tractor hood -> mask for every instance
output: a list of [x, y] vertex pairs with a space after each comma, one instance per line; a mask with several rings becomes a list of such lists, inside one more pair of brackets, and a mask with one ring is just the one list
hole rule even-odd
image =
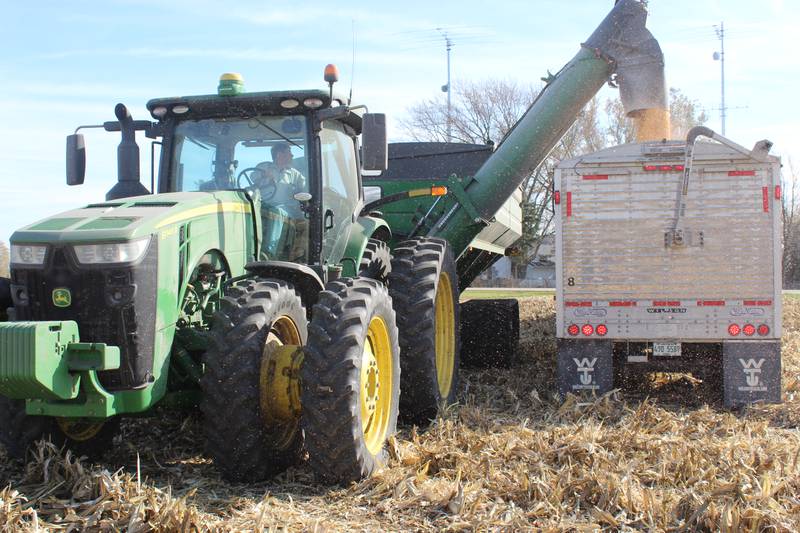
[[17, 244], [53, 243], [60, 242], [78, 243], [95, 242], [121, 242], [153, 234], [196, 217], [218, 213], [233, 212], [251, 212], [250, 203], [244, 191], [217, 191], [213, 192], [192, 192], [170, 193], [133, 197], [114, 201], [90, 204], [84, 207], [67, 211], [34, 223], [15, 232], [11, 237], [11, 242]]

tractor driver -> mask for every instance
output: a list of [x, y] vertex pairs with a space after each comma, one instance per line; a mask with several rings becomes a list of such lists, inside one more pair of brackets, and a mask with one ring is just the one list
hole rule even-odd
[[264, 219], [264, 234], [263, 245], [270, 258], [293, 261], [303, 261], [306, 255], [308, 235], [308, 222], [299, 202], [293, 196], [299, 192], [308, 192], [307, 179], [301, 172], [292, 166], [293, 158], [290, 143], [283, 141], [273, 145], [271, 149], [272, 161], [259, 163], [256, 167], [261, 172], [255, 176], [255, 187], [260, 190], [262, 198], [262, 215]]
[[271, 149], [272, 162], [264, 162], [260, 163], [255, 167], [261, 170], [262, 178], [256, 185], [263, 189], [271, 182], [289, 184], [295, 193], [303, 191], [307, 191], [307, 181], [300, 171], [292, 166], [293, 156], [289, 142], [284, 141], [274, 144]]

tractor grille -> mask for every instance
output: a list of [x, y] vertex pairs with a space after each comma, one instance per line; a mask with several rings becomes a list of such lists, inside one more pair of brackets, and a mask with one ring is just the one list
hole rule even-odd
[[[120, 348], [121, 363], [120, 369], [97, 373], [101, 382], [107, 390], [123, 390], [141, 388], [152, 382], [155, 333], [157, 262], [157, 240], [153, 239], [144, 258], [136, 265], [119, 267], [100, 266], [94, 267], [79, 266], [67, 246], [50, 247], [45, 268], [12, 270], [12, 292], [16, 321], [72, 320], [78, 323], [81, 342], [100, 342]], [[73, 299], [69, 307], [56, 307], [53, 302], [53, 289], [68, 288]]]

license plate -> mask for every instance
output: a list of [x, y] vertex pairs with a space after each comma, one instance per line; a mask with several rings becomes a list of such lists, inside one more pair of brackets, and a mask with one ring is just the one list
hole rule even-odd
[[676, 357], [681, 355], [681, 343], [677, 342], [653, 342], [653, 357]]

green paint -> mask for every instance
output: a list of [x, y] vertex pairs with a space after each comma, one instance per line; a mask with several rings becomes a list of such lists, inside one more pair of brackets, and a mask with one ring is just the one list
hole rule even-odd
[[63, 400], [76, 398], [78, 394], [79, 377], [69, 372], [68, 361], [64, 356], [69, 344], [79, 341], [78, 326], [73, 320], [64, 322], [0, 322], [0, 393], [10, 398], [23, 399], [33, 397], [38, 397], [55, 400], [59, 399]]
[[93, 220], [76, 228], [78, 230], [91, 230], [114, 229], [122, 228], [126, 227], [134, 222], [137, 218], [126, 218], [122, 217], [108, 218], [105, 217]]
[[52, 218], [30, 226], [30, 230], [45, 231], [56, 231], [63, 230], [83, 220], [82, 218]]

